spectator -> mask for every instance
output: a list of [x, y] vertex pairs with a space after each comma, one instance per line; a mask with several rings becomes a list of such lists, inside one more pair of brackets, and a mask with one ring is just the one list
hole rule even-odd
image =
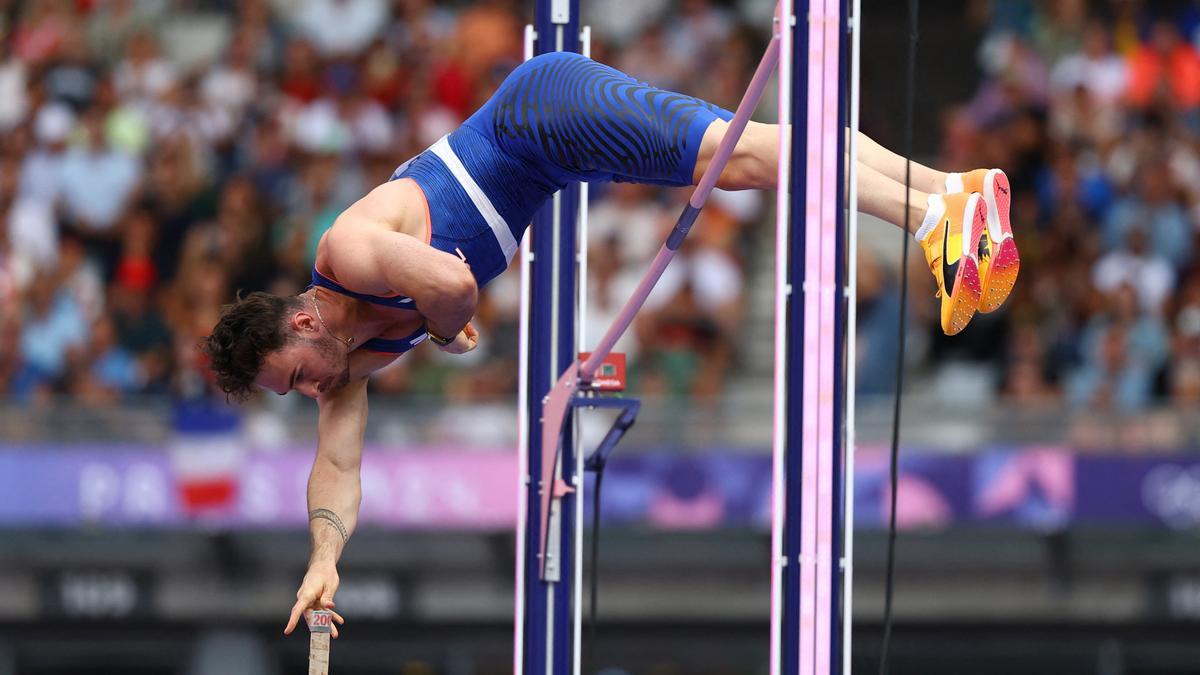
[[388, 18], [387, 4], [382, 0], [310, 0], [299, 4], [293, 19], [297, 31], [314, 45], [321, 55], [328, 58], [343, 58], [357, 56], [381, 33]]
[[1170, 394], [1173, 401], [1193, 406], [1200, 403], [1200, 277], [1193, 275], [1182, 284], [1173, 325], [1172, 365], [1169, 371]]
[[199, 88], [201, 98], [206, 105], [220, 109], [227, 115], [234, 118], [241, 116], [253, 101], [258, 91], [258, 87], [253, 38], [253, 34], [244, 29], [236, 33], [224, 59], [210, 68], [200, 79]]
[[75, 235], [68, 233], [62, 237], [55, 273], [61, 280], [61, 291], [72, 298], [89, 322], [105, 311], [103, 276], [99, 265], [87, 256], [87, 250], [83, 241]]
[[112, 319], [103, 314], [93, 322], [88, 353], [85, 358], [87, 366], [76, 375], [71, 385], [71, 394], [83, 401], [93, 403], [111, 403], [123, 395], [136, 392], [142, 385], [143, 376], [138, 362], [134, 355], [117, 343]]
[[1101, 300], [1112, 308], [1096, 315], [1089, 324], [1083, 340], [1084, 365], [1068, 382], [1068, 397], [1075, 406], [1106, 410], [1133, 411], [1144, 409], [1153, 399], [1155, 380], [1166, 360], [1168, 352], [1167, 337], [1160, 319], [1138, 313], [1135, 289], [1123, 286]]
[[126, 44], [124, 58], [116, 64], [113, 75], [113, 79], [119, 96], [138, 105], [147, 106], [177, 83], [177, 74], [174, 67], [161, 55], [156, 38], [148, 32], [136, 33]]
[[87, 15], [85, 30], [86, 43], [90, 57], [104, 64], [111, 64], [117, 61], [127, 46], [135, 37], [148, 33], [161, 21], [166, 9], [166, 0], [106, 0], [105, 2], [95, 3]]
[[857, 310], [859, 358], [858, 391], [866, 395], [882, 395], [893, 391], [895, 382], [894, 369], [899, 346], [896, 336], [896, 327], [900, 318], [899, 295], [894, 287], [895, 279], [890, 277], [895, 273], [883, 265], [875, 253], [861, 246], [858, 255], [858, 269]]
[[[0, 204], [7, 212], [5, 233], [10, 255], [21, 270], [51, 269], [59, 255], [58, 228], [54, 213], [54, 204], [31, 196], [23, 196], [19, 191], [20, 177], [18, 167], [12, 162], [0, 162]], [[21, 285], [28, 281], [26, 277]]]
[[160, 141], [149, 160], [144, 192], [146, 199], [145, 205], [157, 224], [155, 240], [154, 265], [164, 282], [172, 278], [177, 267], [185, 238], [192, 225], [213, 216], [215, 204], [213, 190], [202, 170], [202, 159], [196, 141], [184, 135], [177, 135]]
[[693, 239], [686, 240], [674, 265], [664, 274], [646, 306], [638, 325], [638, 335], [649, 348], [642, 359], [664, 379], [667, 391], [676, 395], [710, 397], [714, 395], [725, 378], [732, 359], [731, 346], [741, 308], [742, 272], [736, 263], [726, 252]]
[[57, 386], [67, 373], [69, 352], [84, 347], [88, 336], [88, 323], [83, 311], [71, 295], [62, 291], [54, 277], [43, 274], [35, 278], [29, 289], [27, 310], [22, 322], [20, 349], [22, 356], [21, 373], [17, 387], [17, 395], [43, 395]]
[[404, 100], [411, 84], [403, 69], [400, 56], [385, 41], [377, 41], [369, 50], [363, 60], [362, 73], [362, 91], [369, 98], [385, 108], [393, 108]]
[[84, 114], [81, 121], [82, 141], [64, 153], [60, 169], [61, 186], [60, 191], [64, 224], [88, 241], [94, 252], [102, 253], [102, 257], [111, 264], [117, 237], [115, 225], [128, 206], [141, 180], [141, 167], [137, 159], [112, 147], [105, 137], [104, 112], [94, 106]]
[[1003, 386], [1004, 394], [1009, 401], [1019, 406], [1038, 409], [1054, 402], [1058, 394], [1047, 373], [1045, 363], [1045, 349], [1043, 339], [1034, 325], [1024, 324], [1016, 329], [1012, 338], [1009, 356], [1010, 361], [1006, 379]]
[[1200, 56], [1192, 45], [1184, 41], [1177, 26], [1168, 19], [1158, 19], [1153, 24], [1149, 40], [1137, 48], [1129, 57], [1129, 81], [1128, 98], [1134, 107], [1144, 110], [1158, 104], [1163, 104], [1176, 111], [1194, 114], [1200, 105]]
[[680, 90], [686, 71], [686, 65], [669, 58], [665, 24], [657, 23], [648, 27], [638, 38], [632, 48], [624, 51], [615, 65], [623, 71], [639, 80], [656, 83], [660, 87], [671, 90]]
[[1136, 180], [1137, 192], [1120, 199], [1106, 216], [1104, 224], [1104, 239], [1106, 248], [1115, 249], [1128, 237], [1128, 231], [1138, 227], [1145, 227], [1150, 250], [1153, 254], [1169, 261], [1174, 269], [1180, 270], [1192, 259], [1193, 245], [1193, 229], [1187, 213], [1179, 199], [1167, 166], [1161, 161], [1149, 161], [1139, 170]]
[[185, 245], [182, 265], [186, 267], [198, 259], [211, 258], [218, 261], [223, 269], [228, 271], [234, 288], [246, 292], [268, 289], [276, 277], [278, 268], [273, 259], [268, 229], [257, 190], [247, 178], [238, 176], [225, 183], [219, 202], [215, 219], [192, 229]]
[[1147, 234], [1143, 228], [1135, 227], [1128, 232], [1126, 246], [1110, 252], [1099, 261], [1094, 269], [1093, 284], [1102, 292], [1111, 293], [1124, 286], [1131, 287], [1136, 294], [1141, 312], [1158, 316], [1174, 286], [1174, 270], [1165, 258], [1151, 254], [1148, 250]]
[[1061, 61], [1066, 55], [1077, 51], [1087, 38], [1087, 0], [1049, 0], [1034, 18], [1031, 27], [1032, 41], [1037, 51], [1048, 64], [1053, 65]]
[[171, 331], [152, 303], [149, 292], [133, 286], [118, 283], [110, 288], [109, 301], [111, 308], [109, 315], [112, 320], [116, 338], [116, 345], [133, 356], [138, 362], [139, 381], [143, 387], [151, 389], [163, 386], [171, 373], [170, 352], [172, 340]]
[[[615, 234], [610, 234], [600, 239], [592, 236], [589, 248], [589, 301], [587, 307], [586, 324], [588, 332], [584, 340], [585, 344], [597, 344], [607, 328], [617, 316], [636, 283], [636, 279], [619, 279], [624, 268], [621, 251], [621, 238]], [[638, 357], [640, 345], [631, 330], [619, 339], [614, 349], [627, 355], [628, 359], [633, 360]]]
[[49, 99], [67, 104], [76, 112], [82, 111], [90, 105], [94, 98], [99, 77], [98, 69], [95, 63], [91, 60], [85, 44], [77, 30], [73, 30], [70, 37], [59, 50], [59, 56], [45, 74], [42, 83]]
[[12, 37], [14, 53], [23, 61], [30, 65], [40, 65], [58, 55], [72, 37], [76, 22], [67, 4], [58, 0], [33, 0], [20, 9], [18, 22]]
[[143, 108], [118, 98], [115, 86], [111, 78], [103, 78], [98, 85], [95, 105], [104, 112], [104, 133], [106, 141], [114, 149], [134, 158], [141, 158], [150, 140], [149, 122]]
[[687, 64], [701, 64], [704, 68], [718, 63], [731, 32], [730, 28], [733, 23], [727, 12], [717, 7], [709, 0], [685, 0], [679, 4], [678, 12], [670, 22], [666, 40], [670, 60], [676, 63]]
[[0, 53], [5, 56], [0, 63], [0, 131], [8, 132], [18, 125], [27, 115], [30, 103], [28, 92], [28, 70], [27, 65], [23, 60], [13, 57], [4, 46], [0, 46]]
[[651, 258], [661, 245], [664, 228], [669, 227], [672, 216], [662, 204], [654, 199], [654, 190], [649, 186], [631, 183], [621, 183], [612, 186], [606, 199], [601, 200], [590, 210], [588, 235], [591, 244], [603, 247], [614, 245], [617, 249], [617, 257], [606, 262], [617, 271], [623, 266]]
[[63, 182], [62, 173], [63, 159], [69, 137], [76, 125], [75, 117], [68, 107], [60, 103], [46, 103], [38, 110], [34, 122], [34, 135], [37, 146], [25, 157], [21, 172], [20, 196], [32, 199], [43, 204], [54, 205], [59, 197]]
[[155, 224], [151, 215], [144, 209], [139, 208], [128, 212], [121, 227], [121, 237], [120, 248], [116, 259], [113, 277], [117, 286], [131, 291], [142, 292], [151, 292], [155, 287], [160, 276], [153, 257], [155, 230]]
[[1066, 55], [1054, 68], [1051, 75], [1051, 83], [1057, 98], [1072, 96], [1077, 89], [1084, 90], [1097, 105], [1106, 106], [1116, 104], [1125, 93], [1127, 85], [1127, 67], [1125, 61], [1112, 51], [1110, 34], [1104, 24], [1091, 21], [1086, 31], [1082, 49]]
[[242, 0], [234, 4], [237, 12], [236, 21], [239, 38], [250, 47], [250, 62], [255, 70], [262, 73], [276, 73], [279, 65], [285, 37], [285, 28], [273, 19], [272, 9], [267, 0]]

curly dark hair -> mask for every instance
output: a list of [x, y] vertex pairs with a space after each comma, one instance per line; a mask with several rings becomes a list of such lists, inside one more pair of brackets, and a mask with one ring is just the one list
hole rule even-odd
[[245, 401], [255, 390], [255, 382], [267, 354], [283, 347], [289, 341], [285, 326], [285, 318], [290, 312], [300, 308], [303, 302], [296, 296], [277, 296], [262, 292], [253, 292], [222, 308], [222, 313], [210, 336], [204, 338], [201, 346], [208, 358], [219, 388], [234, 400]]

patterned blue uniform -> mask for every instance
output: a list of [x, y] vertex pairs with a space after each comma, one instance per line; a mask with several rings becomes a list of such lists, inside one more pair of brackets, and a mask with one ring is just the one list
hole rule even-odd
[[730, 112], [695, 98], [650, 87], [612, 68], [573, 53], [559, 52], [538, 56], [520, 65], [503, 82], [496, 93], [454, 133], [400, 167], [391, 178], [413, 177], [428, 198], [432, 225], [431, 246], [454, 254], [456, 247], [465, 255], [481, 287], [506, 269], [534, 213], [554, 192], [575, 181], [612, 181], [649, 183], [671, 186], [690, 185], [703, 133], [715, 119], [731, 120]]
[[[703, 134], [715, 119], [731, 120], [731, 112], [695, 98], [650, 87], [612, 68], [573, 53], [559, 52], [538, 56], [520, 65], [506, 78], [494, 95], [462, 126], [398, 168], [390, 179], [411, 178], [422, 188], [428, 202], [431, 221], [431, 246], [465, 258], [480, 288], [507, 269], [535, 212], [553, 193], [573, 182], [611, 181], [690, 186]], [[398, 307], [412, 305], [405, 299], [380, 299]]]

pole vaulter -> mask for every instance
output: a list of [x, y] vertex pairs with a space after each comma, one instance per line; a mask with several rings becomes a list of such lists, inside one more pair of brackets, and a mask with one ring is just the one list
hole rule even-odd
[[[774, 670], [822, 673], [837, 670], [837, 643], [849, 609], [843, 598], [849, 561], [843, 552], [846, 473], [847, 349], [852, 281], [846, 273], [845, 147], [856, 141], [861, 210], [905, 229], [920, 243], [938, 288], [941, 326], [948, 336], [963, 330], [976, 313], [996, 311], [1012, 290], [1020, 265], [1011, 228], [1009, 182], [1000, 168], [948, 174], [910, 162], [853, 130], [846, 135], [848, 0], [784, 1], [770, 44], [736, 113], [686, 94], [659, 89], [576, 52], [586, 49], [586, 32], [578, 25], [579, 0], [539, 0], [529, 58], [461, 125], [397, 168], [388, 179], [343, 211], [317, 243], [310, 285], [295, 296], [253, 292], [226, 306], [201, 346], [218, 388], [239, 401], [266, 390], [282, 395], [295, 391], [317, 400], [317, 445], [307, 491], [312, 553], [283, 632], [313, 610], [332, 610], [339, 579], [336, 566], [358, 523], [370, 376], [427, 340], [451, 355], [475, 350], [481, 338], [472, 323], [481, 289], [509, 268], [525, 238], [519, 423], [521, 439], [514, 671], [557, 675], [580, 670], [582, 468], [597, 471], [638, 412], [635, 400], [600, 397], [602, 365], [683, 242], [713, 188], [780, 190], [781, 272], [776, 414], [772, 645], [789, 653], [773, 657]], [[586, 188], [588, 181], [697, 187], [638, 289], [591, 355], [579, 360], [586, 291]], [[569, 412], [581, 407], [618, 409], [617, 421], [598, 451], [584, 461]], [[782, 66], [782, 125], [748, 122], [776, 59]], [[332, 612], [331, 636], [336, 637], [343, 617]]]

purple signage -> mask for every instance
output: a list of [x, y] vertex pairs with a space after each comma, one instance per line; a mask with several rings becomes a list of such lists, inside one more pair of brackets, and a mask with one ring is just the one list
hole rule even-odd
[[[291, 528], [304, 526], [306, 482], [313, 457], [311, 450], [252, 451], [215, 447], [184, 452], [129, 446], [90, 446], [85, 448], [31, 447], [0, 448], [0, 472], [6, 488], [0, 492], [0, 526], [74, 527], [78, 526]], [[1019, 449], [994, 448], [964, 457], [905, 450], [901, 461], [898, 521], [902, 528], [934, 530], [962, 526], [1052, 530], [1074, 525], [1145, 526], [1183, 529], [1200, 526], [1200, 458], [1076, 455], [1064, 448], [1027, 446]], [[516, 517], [516, 456], [502, 448], [425, 448], [403, 452], [372, 448], [365, 453], [362, 470], [363, 497], [360, 521], [363, 525], [395, 529], [502, 531], [513, 527]], [[603, 497], [604, 518], [608, 523], [675, 530], [725, 527], [767, 529], [769, 522], [771, 467], [766, 455], [717, 450], [708, 454], [657, 452], [619, 455], [610, 462]], [[855, 507], [858, 527], [877, 530], [886, 524], [889, 495], [887, 456], [882, 448], [865, 448], [856, 456]]]
[[[186, 489], [196, 474], [167, 452], [140, 448], [91, 448], [86, 450], [38, 449], [0, 451], [0, 476], [5, 476], [8, 489], [0, 492], [0, 525], [69, 526], [93, 523], [122, 526], [179, 526], [190, 524], [224, 527], [302, 527], [306, 521], [306, 484], [313, 457], [312, 451], [248, 452], [228, 468], [229, 498], [223, 502], [189, 509]], [[516, 517], [516, 456], [494, 452], [471, 453], [426, 449], [404, 453], [369, 451], [363, 457], [361, 523], [386, 527], [491, 530], [511, 529]], [[201, 478], [211, 484], [221, 477], [208, 473]]]

